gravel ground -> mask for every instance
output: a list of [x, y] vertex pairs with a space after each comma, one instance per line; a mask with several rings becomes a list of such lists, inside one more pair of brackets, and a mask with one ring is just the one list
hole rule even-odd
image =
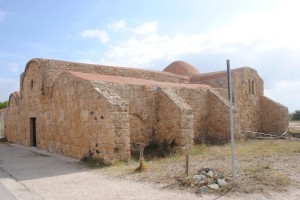
[[[300, 149], [300, 142], [289, 140], [278, 140], [276, 141], [253, 141], [241, 142], [236, 145], [236, 158], [237, 180], [237, 186], [233, 188], [227, 193], [217, 192], [213, 193], [224, 199], [228, 198], [233, 199], [300, 199], [300, 161], [299, 157]], [[196, 186], [185, 186], [178, 184], [178, 179], [185, 177], [185, 156], [177, 156], [168, 158], [154, 160], [146, 162], [148, 170], [142, 173], [132, 173], [137, 166], [136, 162], [99, 169], [100, 173], [105, 173], [120, 180], [132, 180], [143, 183], [146, 182], [153, 183], [163, 188], [186, 191], [194, 194], [198, 190]], [[217, 170], [223, 172], [230, 182], [231, 176], [231, 166], [230, 145], [220, 146], [206, 146], [203, 151], [196, 155], [191, 155], [189, 167], [190, 176], [196, 174], [199, 169], [203, 167], [209, 167]]]
[[[0, 199], [5, 200], [12, 196], [19, 200], [35, 200], [45, 199], [43, 200], [87, 199], [91, 200], [95, 199], [119, 199], [117, 200], [127, 199], [199, 199], [198, 195], [178, 191], [162, 190], [150, 184], [133, 182], [128, 180], [118, 180], [114, 178], [108, 177], [98, 170], [94, 170], [86, 167], [81, 164], [76, 160], [39, 151], [32, 148], [27, 148], [0, 142], [0, 185], [2, 185], [0, 189]], [[212, 199], [208, 195], [202, 199]]]
[[[270, 157], [261, 161], [266, 163], [270, 162], [274, 164], [274, 168], [279, 171], [289, 171], [288, 175], [291, 179], [292, 184], [287, 187], [277, 189], [281, 192], [244, 193], [233, 191], [223, 194], [206, 194], [201, 196], [185, 189], [182, 190], [177, 187], [169, 187], [167, 177], [166, 182], [162, 181], [155, 182], [147, 179], [149, 173], [133, 173], [116, 177], [108, 173], [113, 168], [92, 169], [80, 164], [78, 160], [51, 154], [31, 148], [4, 143], [0, 143], [0, 199], [25, 200], [38, 200], [42, 199], [47, 200], [78, 199], [147, 199], [151, 200], [158, 199], [253, 199], [300, 199], [300, 191], [299, 187], [300, 183], [299, 170], [300, 163], [299, 154], [292, 154], [288, 157], [283, 156], [279, 161], [277, 157]], [[238, 160], [240, 168], [242, 162], [246, 165], [250, 161], [246, 159], [242, 160]], [[215, 160], [211, 160], [209, 164], [219, 164]], [[155, 180], [161, 180], [165, 178], [162, 177]], [[222, 162], [230, 161], [225, 159]], [[240, 181], [243, 176], [239, 176]], [[172, 170], [176, 170], [175, 166]]]

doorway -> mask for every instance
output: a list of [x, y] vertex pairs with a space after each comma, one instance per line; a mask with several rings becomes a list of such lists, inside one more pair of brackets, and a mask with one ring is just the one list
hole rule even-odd
[[36, 118], [30, 118], [30, 145], [36, 147]]

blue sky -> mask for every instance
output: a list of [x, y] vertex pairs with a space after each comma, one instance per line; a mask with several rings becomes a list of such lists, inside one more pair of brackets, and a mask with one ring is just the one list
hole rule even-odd
[[19, 76], [24, 70], [26, 63], [33, 58], [47, 58], [78, 62], [95, 63], [158, 70], [162, 70], [170, 63], [175, 60], [183, 60], [195, 66], [201, 73], [226, 69], [226, 59], [230, 59], [232, 68], [247, 66], [254, 67], [265, 81], [265, 95], [289, 107], [290, 112], [300, 108], [300, 28], [299, 24], [300, 14], [300, 1], [286, 0], [153, 0], [87, 0], [83, 1], [75, 0], [0, 0], [0, 101], [7, 100], [11, 92], [19, 90]]

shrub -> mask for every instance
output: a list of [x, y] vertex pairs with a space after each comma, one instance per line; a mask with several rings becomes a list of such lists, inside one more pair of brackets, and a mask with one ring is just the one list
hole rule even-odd
[[175, 139], [170, 142], [169, 142], [166, 140], [161, 141], [157, 139], [153, 139], [153, 140], [149, 142], [149, 143], [144, 149], [144, 155], [146, 158], [151, 157], [165, 157], [172, 153], [174, 149], [175, 149], [177, 145]]
[[8, 105], [8, 101], [3, 101], [5, 102], [0, 102], [0, 109], [3, 109], [7, 107]]
[[300, 120], [300, 110], [296, 110], [295, 113], [292, 114], [292, 120]]

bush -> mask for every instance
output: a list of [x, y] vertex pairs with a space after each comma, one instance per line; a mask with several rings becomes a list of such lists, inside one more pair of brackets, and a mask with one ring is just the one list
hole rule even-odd
[[292, 120], [300, 120], [300, 110], [296, 110], [295, 113], [292, 114]]
[[[153, 138], [155, 139], [151, 140], [147, 146], [145, 146], [144, 151], [144, 157], [146, 158], [161, 157], [165, 157], [171, 154], [176, 148], [177, 144], [175, 139], [170, 142], [169, 142], [166, 140], [161, 141], [157, 139]], [[137, 157], [138, 153], [137, 153], [133, 155], [136, 155]]]
[[3, 109], [7, 107], [8, 105], [8, 101], [3, 101], [5, 102], [0, 102], [0, 109]]

